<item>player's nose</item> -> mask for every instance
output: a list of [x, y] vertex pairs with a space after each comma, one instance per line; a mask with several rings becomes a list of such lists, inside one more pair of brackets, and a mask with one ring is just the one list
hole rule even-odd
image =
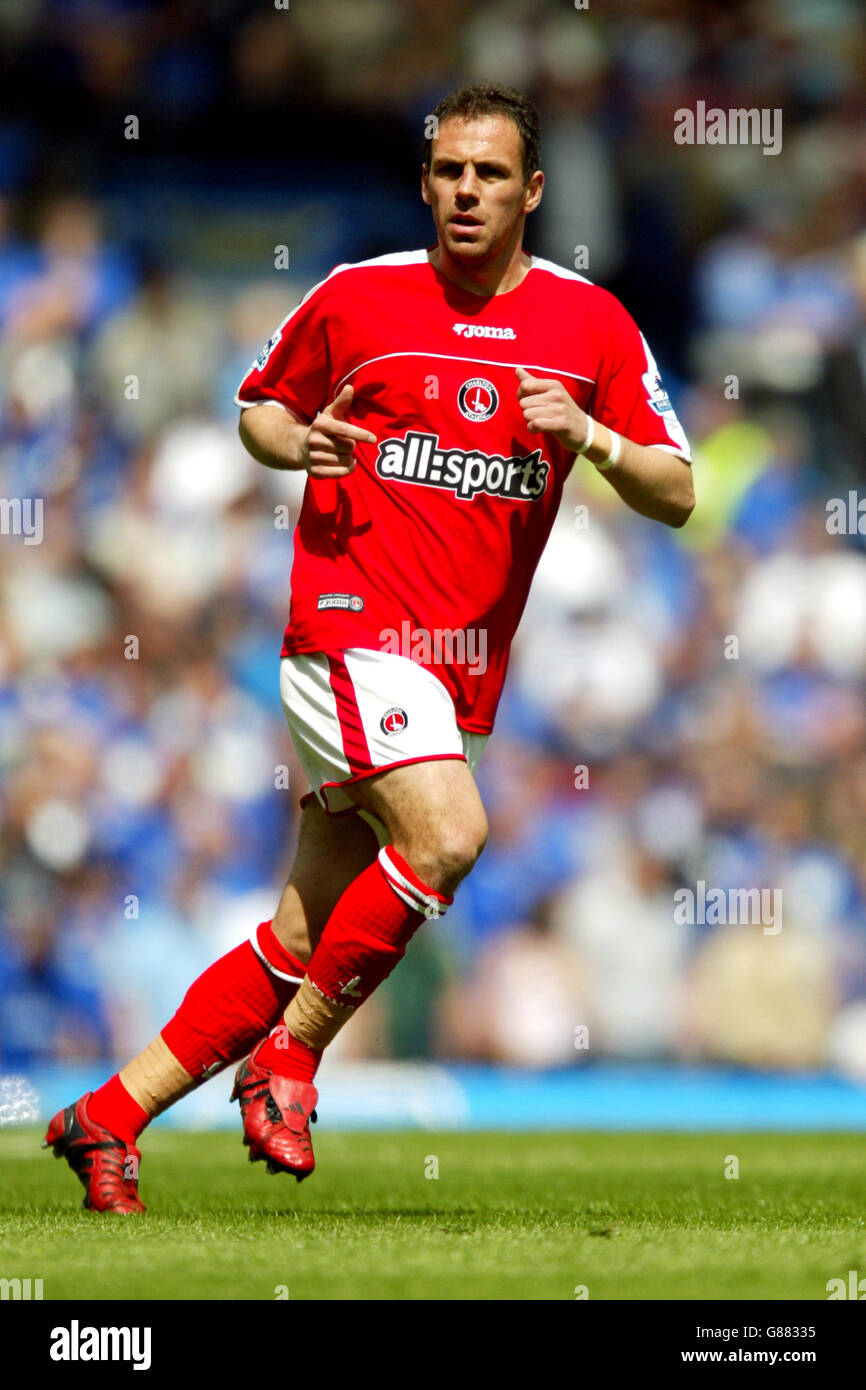
[[464, 170], [456, 190], [456, 197], [461, 200], [477, 201], [478, 195], [478, 182], [473, 170]]

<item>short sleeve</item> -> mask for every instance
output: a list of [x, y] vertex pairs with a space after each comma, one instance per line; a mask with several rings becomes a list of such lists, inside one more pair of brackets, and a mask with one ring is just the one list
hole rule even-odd
[[287, 408], [308, 423], [328, 403], [331, 380], [331, 367], [327, 331], [327, 302], [326, 281], [312, 288], [273, 334], [251, 366], [236, 392], [235, 401], [242, 408], [266, 402], [274, 402]]
[[609, 317], [609, 337], [602, 370], [593, 393], [592, 412], [599, 421], [635, 443], [649, 447], [658, 447], [691, 461], [690, 445], [665, 388], [649, 345], [635, 322], [619, 302], [615, 300], [616, 309]]

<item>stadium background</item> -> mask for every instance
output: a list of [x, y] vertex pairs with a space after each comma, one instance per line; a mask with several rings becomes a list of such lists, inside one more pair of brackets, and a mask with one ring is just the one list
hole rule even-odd
[[[636, 0], [579, 11], [565, 2], [462, 4], [449, 0], [294, 0], [289, 10], [235, 1], [4, 3], [0, 9], [0, 495], [44, 499], [44, 540], [0, 536], [0, 1055], [6, 1119], [32, 1085], [46, 1114], [152, 1038], [197, 972], [271, 913], [290, 863], [302, 782], [277, 702], [277, 652], [287, 613], [292, 533], [273, 524], [280, 503], [297, 516], [299, 479], [259, 470], [238, 445], [233, 393], [251, 358], [303, 292], [336, 263], [431, 242], [430, 218], [417, 190], [424, 116], [460, 79], [501, 79], [528, 90], [541, 108], [546, 197], [528, 232], [528, 249], [568, 266], [586, 245], [588, 275], [619, 294], [648, 337], [694, 449], [698, 510], [682, 533], [637, 518], [578, 465], [515, 646], [505, 700], [480, 772], [492, 840], [444, 924], [420, 933], [401, 968], [326, 1058], [331, 1122], [508, 1123], [506, 1098], [540, 1122], [866, 1124], [866, 556], [863, 536], [828, 533], [827, 503], [863, 486], [866, 467], [866, 23], [856, 0], [747, 4]], [[783, 109], [783, 152], [674, 144], [674, 110], [696, 104]], [[784, 929], [676, 924], [673, 894], [702, 880], [713, 887], [782, 889]], [[233, 1121], [221, 1077], [172, 1114], [178, 1123]], [[279, 765], [289, 766], [290, 790], [274, 787]]]

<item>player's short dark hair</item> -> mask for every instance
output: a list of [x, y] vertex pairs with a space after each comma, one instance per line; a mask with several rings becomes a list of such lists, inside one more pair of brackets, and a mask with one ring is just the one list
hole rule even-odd
[[[446, 95], [436, 106], [432, 114], [440, 123], [449, 118], [456, 117], [470, 118], [491, 114], [503, 114], [515, 123], [523, 140], [523, 173], [526, 184], [540, 165], [540, 124], [538, 112], [533, 104], [525, 95], [510, 87], [483, 82], [462, 86]], [[430, 168], [432, 148], [432, 137], [427, 136], [424, 145], [424, 163]]]

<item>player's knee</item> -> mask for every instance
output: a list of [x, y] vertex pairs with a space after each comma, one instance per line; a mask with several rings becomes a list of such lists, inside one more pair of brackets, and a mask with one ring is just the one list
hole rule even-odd
[[485, 847], [488, 835], [487, 819], [482, 812], [464, 819], [457, 819], [443, 827], [431, 846], [433, 865], [432, 876], [438, 881], [432, 885], [443, 891], [450, 893], [471, 870]]

